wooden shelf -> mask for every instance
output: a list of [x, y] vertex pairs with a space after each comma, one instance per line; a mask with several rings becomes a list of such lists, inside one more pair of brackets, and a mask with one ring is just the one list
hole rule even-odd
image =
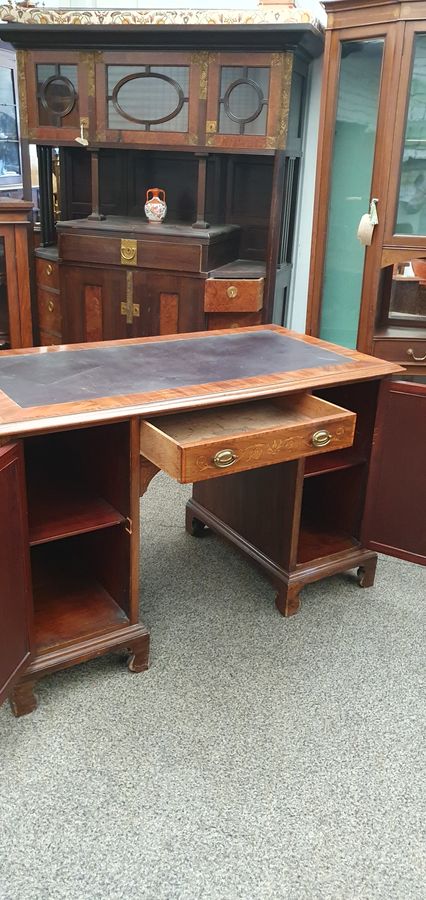
[[115, 508], [102, 498], [88, 494], [86, 488], [75, 483], [52, 481], [48, 484], [46, 477], [40, 473], [38, 478], [29, 479], [28, 496], [29, 536], [31, 546], [87, 532], [101, 529], [122, 523], [125, 519]]
[[64, 553], [59, 544], [38, 549], [32, 553], [35, 645], [36, 655], [123, 627], [129, 622], [126, 614], [80, 559], [78, 553]]
[[299, 539], [297, 563], [299, 566], [321, 558], [331, 556], [353, 550], [361, 546], [358, 540], [347, 534], [329, 529], [322, 530], [316, 525], [311, 526], [302, 524], [300, 531]]
[[305, 478], [342, 470], [365, 464], [366, 459], [352, 450], [340, 450], [317, 456], [307, 457], [305, 465]]

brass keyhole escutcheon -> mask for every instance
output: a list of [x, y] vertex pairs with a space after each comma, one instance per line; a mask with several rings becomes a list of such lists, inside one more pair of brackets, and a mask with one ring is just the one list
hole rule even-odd
[[227, 295], [230, 299], [234, 299], [236, 298], [238, 294], [238, 288], [232, 285], [227, 288]]
[[213, 463], [216, 467], [221, 468], [229, 467], [236, 462], [238, 458], [234, 452], [230, 449], [223, 449], [225, 450], [218, 451], [213, 458]]
[[315, 432], [312, 436], [312, 443], [314, 447], [322, 447], [328, 445], [332, 439], [332, 435], [328, 431], [324, 429], [325, 430], [319, 430]]
[[55, 305], [54, 307], [54, 302], [51, 300], [49, 300], [47, 307], [48, 308], [48, 312], [51, 313], [54, 311]]
[[46, 267], [46, 274], [49, 276], [51, 276], [53, 272], [53, 267], [49, 262]]
[[121, 259], [121, 263], [124, 263], [136, 265], [137, 263], [137, 241], [133, 239], [122, 239], [120, 247]]

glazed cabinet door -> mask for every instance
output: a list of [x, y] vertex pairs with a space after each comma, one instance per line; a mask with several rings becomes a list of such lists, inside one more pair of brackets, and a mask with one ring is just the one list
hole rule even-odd
[[109, 52], [99, 55], [96, 66], [96, 141], [101, 142], [169, 146], [183, 145], [196, 146], [199, 140], [200, 85], [203, 62], [203, 54], [178, 53], [134, 52], [122, 53]]
[[31, 654], [32, 624], [32, 602], [30, 582], [29, 550], [25, 484], [22, 444], [11, 444], [0, 448], [0, 699], [0, 703], [10, 695], [14, 684], [30, 662]]
[[[29, 139], [60, 144], [74, 142], [76, 138], [88, 139], [89, 117], [89, 96], [92, 67], [88, 64], [87, 54], [71, 51], [26, 51], [24, 57], [20, 57], [21, 80], [26, 86], [26, 113], [28, 121], [22, 131], [27, 130]], [[23, 114], [21, 102], [21, 118]]]
[[362, 542], [378, 552], [402, 558], [426, 566], [426, 385], [414, 383], [390, 381], [383, 384], [381, 390], [363, 526]]
[[234, 149], [271, 150], [285, 147], [289, 113], [293, 56], [288, 53], [253, 53], [247, 54], [219, 53], [213, 55], [209, 62], [208, 79], [206, 135], [206, 146]]

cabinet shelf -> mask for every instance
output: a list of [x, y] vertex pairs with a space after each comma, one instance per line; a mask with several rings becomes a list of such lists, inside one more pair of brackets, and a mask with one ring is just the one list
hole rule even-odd
[[350, 535], [327, 527], [322, 530], [316, 525], [311, 527], [307, 525], [302, 525], [300, 529], [297, 562], [297, 566], [302, 566], [315, 560], [325, 557], [332, 556], [356, 549], [361, 546], [360, 542]]
[[61, 546], [62, 542], [36, 548], [32, 553], [35, 647], [37, 655], [64, 646], [123, 627], [129, 622], [127, 615], [97, 578], [96, 574], [80, 555], [81, 545], [77, 544], [70, 552], [68, 547]]
[[125, 519], [112, 505], [102, 498], [87, 492], [86, 488], [78, 484], [55, 480], [49, 482], [40, 474], [39, 478], [32, 478], [29, 484], [28, 495], [29, 532], [30, 545], [32, 546], [83, 533], [98, 530], [122, 523]]
[[308, 478], [319, 475], [351, 468], [362, 465], [366, 463], [366, 459], [354, 450], [340, 450], [321, 455], [314, 457], [307, 457], [305, 465], [305, 478]]

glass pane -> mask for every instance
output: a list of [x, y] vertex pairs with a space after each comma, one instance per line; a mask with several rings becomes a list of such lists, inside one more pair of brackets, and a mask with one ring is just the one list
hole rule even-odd
[[38, 88], [45, 81], [49, 78], [57, 74], [57, 67], [53, 64], [38, 64], [36, 67], [37, 72], [37, 76]]
[[321, 338], [352, 348], [356, 347], [365, 250], [356, 237], [359, 220], [369, 208], [371, 181], [377, 122], [377, 113], [384, 40], [342, 41], [340, 75], [332, 163], [330, 196], [320, 330]]
[[8, 310], [5, 254], [4, 238], [0, 236], [0, 351], [9, 347], [9, 321]]
[[13, 80], [13, 73], [11, 69], [3, 67], [0, 67], [0, 105], [13, 106], [15, 103]]
[[[116, 76], [126, 71], [122, 78], [126, 78], [130, 75], [134, 76], [131, 80], [125, 81], [115, 94], [116, 106], [111, 100], [109, 104], [109, 128], [145, 130], [147, 125], [155, 130], [170, 131], [188, 131], [188, 116], [187, 101], [189, 80], [188, 67], [156, 67], [144, 72], [140, 68], [135, 72], [130, 72], [122, 67], [108, 67], [108, 83], [111, 97], [116, 86], [122, 80]], [[118, 70], [112, 78], [111, 69]], [[156, 120], [166, 118], [167, 122], [160, 122]]]
[[408, 104], [407, 120], [402, 159], [399, 199], [395, 229], [396, 234], [407, 234], [426, 235], [426, 34], [415, 36], [413, 66]]
[[0, 176], [19, 175], [21, 171], [20, 167], [19, 146], [18, 142], [0, 140]]
[[16, 115], [16, 108], [14, 107], [0, 106], [0, 138], [8, 138], [13, 140], [18, 138]]
[[76, 65], [60, 65], [59, 68], [60, 75], [67, 78], [72, 84], [77, 92], [78, 86], [78, 70]]

